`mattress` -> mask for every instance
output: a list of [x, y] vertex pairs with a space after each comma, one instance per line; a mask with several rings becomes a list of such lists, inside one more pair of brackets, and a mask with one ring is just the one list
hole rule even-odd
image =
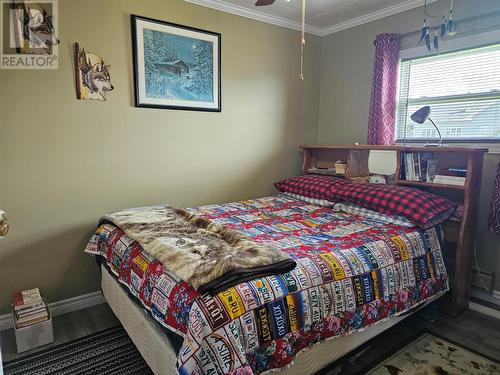
[[184, 341], [177, 356], [177, 366], [180, 373], [260, 373], [289, 366], [298, 353], [324, 341], [345, 336], [382, 324], [444, 293], [447, 289], [447, 276], [440, 248], [440, 231], [435, 228], [424, 230], [399, 226], [359, 216], [334, 212], [331, 208], [321, 207], [284, 196], [273, 196], [246, 201], [198, 207], [190, 210], [198, 215], [236, 230], [258, 242], [281, 249], [291, 255], [299, 265], [287, 274], [270, 276], [239, 284], [215, 295], [201, 295], [188, 284], [169, 272], [165, 266], [154, 259], [119, 229], [108, 224], [101, 225], [88, 244], [86, 251], [102, 259], [121, 284], [127, 287], [134, 298], [165, 328], [180, 335]]
[[[104, 296], [111, 308], [122, 324], [148, 365], [155, 375], [173, 375], [178, 373], [176, 368], [177, 354], [175, 349], [171, 342], [171, 337], [166, 334], [164, 328], [153, 318], [149, 312], [129, 297], [127, 291], [117, 282], [116, 277], [102, 264], [102, 271], [101, 288]], [[296, 357], [293, 364], [279, 372], [283, 375], [304, 375], [313, 374], [360, 346], [372, 338], [403, 320], [412, 314], [406, 314], [379, 323], [348, 336], [335, 337], [330, 340], [302, 351]], [[440, 296], [428, 300], [429, 303]]]

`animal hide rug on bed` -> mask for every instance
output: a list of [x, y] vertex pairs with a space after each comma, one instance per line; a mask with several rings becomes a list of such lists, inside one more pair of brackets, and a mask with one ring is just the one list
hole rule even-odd
[[166, 206], [153, 206], [119, 211], [106, 215], [101, 219], [101, 223], [110, 222], [125, 232], [127, 236], [139, 243], [145, 251], [162, 263], [167, 269], [188, 282], [201, 293], [215, 293], [244, 281], [269, 275], [287, 272], [296, 267], [295, 261], [282, 251], [259, 244], [228, 228], [192, 214], [185, 210]]

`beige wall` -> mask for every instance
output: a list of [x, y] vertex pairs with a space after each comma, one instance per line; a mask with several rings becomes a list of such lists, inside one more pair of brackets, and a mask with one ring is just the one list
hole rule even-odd
[[[346, 144], [356, 142], [365, 143], [366, 139], [374, 52], [373, 41], [377, 34], [387, 32], [404, 33], [419, 29], [422, 23], [422, 8], [417, 8], [322, 38], [321, 60], [320, 100], [318, 142], [325, 144], [333, 143]], [[500, 290], [500, 236], [491, 234], [487, 228], [487, 218], [496, 167], [500, 155], [489, 154], [485, 157], [477, 236], [479, 265], [486, 270], [495, 271], [497, 275], [495, 289]], [[455, 1], [455, 14], [457, 19], [500, 10], [500, 2], [496, 0]], [[404, 43], [411, 45], [412, 41]]]
[[[7, 312], [11, 294], [18, 289], [39, 286], [50, 302], [98, 290], [98, 271], [93, 259], [82, 252], [99, 216], [110, 210], [165, 202], [177, 206], [188, 206], [261, 196], [273, 192], [272, 181], [299, 171], [298, 143], [316, 142], [317, 130], [320, 43], [318, 38], [309, 37], [306, 52], [306, 82], [298, 81], [298, 32], [215, 11], [178, 0], [59, 0], [60, 40], [61, 38], [59, 69], [55, 71], [0, 71], [0, 207], [9, 213], [12, 226], [9, 236], [0, 240], [0, 314]], [[136, 14], [222, 33], [222, 113], [212, 113], [134, 108], [130, 26], [130, 14]], [[109, 93], [107, 103], [75, 100], [72, 47], [73, 41], [101, 55], [110, 66], [115, 90]]]

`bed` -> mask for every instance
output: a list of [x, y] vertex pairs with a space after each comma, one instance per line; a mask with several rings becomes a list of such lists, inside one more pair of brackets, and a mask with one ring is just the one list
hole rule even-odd
[[441, 251], [441, 232], [439, 226], [423, 229], [385, 221], [380, 218], [336, 211], [324, 206], [280, 194], [251, 200], [190, 208], [192, 213], [235, 230], [257, 242], [278, 248], [292, 256], [297, 262], [297, 268], [284, 274], [268, 276], [245, 282], [213, 295], [202, 295], [146, 252], [120, 229], [108, 223], [101, 224], [85, 250], [98, 258], [102, 271], [102, 289], [106, 299], [155, 374], [192, 373], [216, 374], [221, 373], [256, 374], [278, 369], [291, 374], [313, 373], [400, 321], [422, 306], [442, 296], [448, 289], [448, 279]]

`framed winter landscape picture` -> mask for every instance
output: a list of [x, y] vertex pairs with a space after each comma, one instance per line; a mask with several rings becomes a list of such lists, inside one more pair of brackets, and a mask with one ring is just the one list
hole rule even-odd
[[135, 107], [161, 108], [221, 112], [220, 48], [221, 40], [221, 34], [138, 16], [131, 15], [135, 90]]

